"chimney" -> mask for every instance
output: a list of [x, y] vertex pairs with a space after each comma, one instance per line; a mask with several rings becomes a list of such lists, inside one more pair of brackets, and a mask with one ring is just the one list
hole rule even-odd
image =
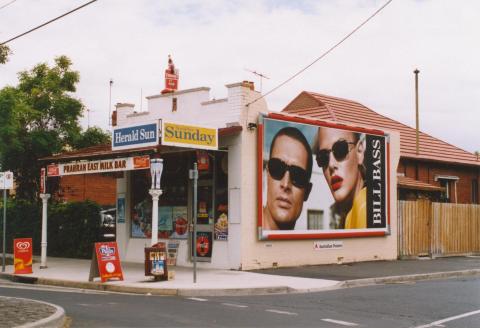
[[242, 86], [248, 88], [252, 91], [256, 90], [255, 89], [254, 86], [254, 82], [250, 81], [243, 81], [242, 84]]

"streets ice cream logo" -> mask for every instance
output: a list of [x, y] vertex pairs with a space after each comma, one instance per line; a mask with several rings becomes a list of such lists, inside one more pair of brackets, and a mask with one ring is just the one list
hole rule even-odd
[[31, 247], [31, 243], [29, 242], [18, 242], [17, 241], [16, 246], [17, 249], [22, 251], [27, 250]]

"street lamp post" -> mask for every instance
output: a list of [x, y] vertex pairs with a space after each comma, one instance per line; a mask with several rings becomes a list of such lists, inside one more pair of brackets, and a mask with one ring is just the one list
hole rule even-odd
[[48, 199], [49, 199], [51, 195], [46, 193], [42, 193], [41, 192], [40, 197], [42, 200], [42, 213], [41, 246], [41, 260], [40, 269], [48, 268], [47, 267], [47, 213]]
[[163, 192], [160, 188], [160, 181], [163, 169], [163, 159], [155, 158], [150, 160], [150, 167], [152, 183], [151, 188], [149, 192], [152, 197], [152, 221], [151, 244], [152, 246], [158, 243], [158, 201]]

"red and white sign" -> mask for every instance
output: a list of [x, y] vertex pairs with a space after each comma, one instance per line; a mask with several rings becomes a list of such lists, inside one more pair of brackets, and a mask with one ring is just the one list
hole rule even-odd
[[32, 274], [32, 260], [33, 256], [32, 239], [30, 238], [21, 238], [19, 239], [14, 239], [14, 274]]
[[118, 247], [116, 242], [99, 242], [95, 244], [95, 249], [98, 267], [99, 275], [100, 273], [101, 282], [105, 282], [110, 279], [114, 279], [123, 280], [123, 274], [120, 263], [120, 260], [118, 252]]
[[45, 193], [46, 189], [46, 170], [45, 168], [41, 168], [40, 179], [40, 192], [41, 194]]
[[97, 173], [145, 169], [150, 168], [150, 159], [148, 155], [140, 156], [124, 158], [118, 158], [103, 160], [74, 162], [48, 165], [47, 170], [47, 176], [57, 176], [83, 174]]
[[165, 72], [165, 90], [174, 91], [178, 90], [178, 75], [169, 73], [167, 69]]
[[0, 189], [13, 189], [13, 174], [11, 171], [8, 171], [4, 172], [0, 172]]

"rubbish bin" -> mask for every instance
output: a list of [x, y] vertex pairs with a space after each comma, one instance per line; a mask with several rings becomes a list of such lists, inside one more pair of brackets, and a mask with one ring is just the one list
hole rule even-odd
[[167, 255], [166, 245], [164, 242], [160, 242], [152, 246], [145, 248], [145, 276], [153, 276], [155, 280], [168, 280]]

